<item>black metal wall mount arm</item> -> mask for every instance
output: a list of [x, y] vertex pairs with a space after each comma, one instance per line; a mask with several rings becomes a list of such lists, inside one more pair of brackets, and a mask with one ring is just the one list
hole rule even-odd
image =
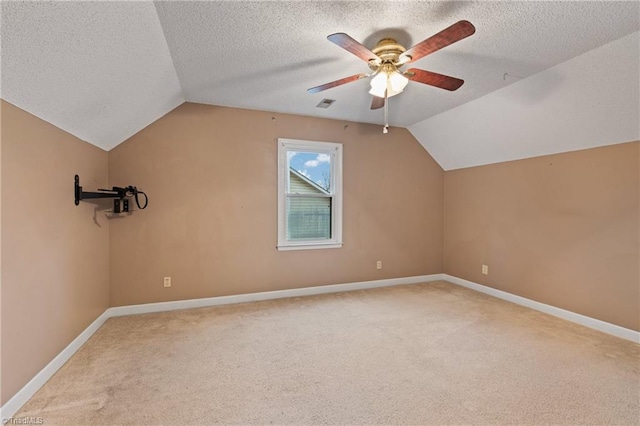
[[[74, 181], [74, 189], [75, 205], [79, 205], [79, 202], [86, 199], [114, 199], [114, 213], [129, 212], [129, 200], [126, 198], [133, 196], [139, 209], [143, 209], [147, 207], [148, 203], [148, 199], [146, 194], [134, 186], [122, 187], [112, 187], [112, 189], [98, 189], [98, 192], [85, 192], [79, 182], [79, 176], [75, 174]], [[144, 195], [145, 199], [143, 207], [139, 204], [139, 194]]]
[[116, 198], [124, 198], [120, 193], [114, 191], [102, 190], [98, 190], [101, 192], [85, 192], [82, 187], [79, 183], [79, 176], [75, 174], [74, 182], [75, 205], [79, 205], [79, 201], [86, 199]]

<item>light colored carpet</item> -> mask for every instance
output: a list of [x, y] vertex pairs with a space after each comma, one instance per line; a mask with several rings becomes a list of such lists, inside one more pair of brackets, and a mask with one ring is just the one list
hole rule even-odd
[[625, 341], [475, 292], [443, 282], [125, 317], [111, 318], [15, 416], [41, 416], [46, 424], [229, 424], [638, 424], [640, 420], [640, 345]]

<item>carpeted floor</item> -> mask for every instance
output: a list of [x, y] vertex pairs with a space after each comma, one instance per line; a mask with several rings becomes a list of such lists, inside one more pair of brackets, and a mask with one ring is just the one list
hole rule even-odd
[[255, 424], [576, 424], [638, 425], [640, 421], [640, 345], [620, 339], [444, 282], [438, 282], [352, 292], [115, 318], [110, 319], [44, 387], [15, 416], [41, 416], [46, 424], [112, 425]]

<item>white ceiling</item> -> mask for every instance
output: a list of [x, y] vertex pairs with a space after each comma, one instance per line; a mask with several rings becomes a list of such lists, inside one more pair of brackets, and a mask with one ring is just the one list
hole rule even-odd
[[[339, 2], [315, 1], [235, 2], [207, 1], [66, 2], [2, 1], [2, 73], [1, 98], [99, 147], [110, 149], [185, 101], [382, 124], [383, 110], [371, 111], [367, 81], [359, 81], [310, 96], [305, 89], [356, 73], [369, 71], [365, 63], [326, 40], [328, 34], [344, 31], [371, 49], [380, 38], [393, 36], [408, 47], [464, 18], [476, 25], [476, 34], [412, 64], [417, 67], [462, 78], [467, 82], [455, 93], [411, 82], [404, 93], [389, 100], [391, 125], [408, 127], [504, 87], [640, 29], [639, 2]], [[314, 107], [324, 96], [337, 101], [328, 110]]]
[[14, 2], [2, 1], [2, 17], [0, 31], [2, 39], [1, 74], [3, 99], [88, 142], [108, 150], [120, 143], [182, 103], [184, 99], [153, 3], [149, 2]]
[[640, 32], [636, 32], [472, 101], [410, 126], [409, 130], [445, 170], [449, 170], [640, 140]]

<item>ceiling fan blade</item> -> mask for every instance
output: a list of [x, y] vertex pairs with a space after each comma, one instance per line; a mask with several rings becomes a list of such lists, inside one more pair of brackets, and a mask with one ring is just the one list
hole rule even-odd
[[400, 59], [409, 57], [409, 60], [404, 62], [413, 62], [427, 55], [437, 51], [449, 45], [465, 38], [475, 33], [475, 28], [470, 22], [463, 20], [456, 23], [427, 39], [415, 45], [409, 49], [400, 56]]
[[367, 62], [373, 60], [377, 62], [380, 61], [379, 57], [357, 41], [345, 33], [335, 33], [328, 36], [327, 39], [342, 48], [348, 51], [363, 60]]
[[373, 110], [382, 108], [385, 104], [385, 98], [382, 98], [375, 96], [372, 97], [371, 109]]
[[463, 85], [464, 80], [436, 73], [415, 68], [411, 68], [403, 74], [410, 80], [433, 86], [447, 90], [454, 91]]
[[308, 93], [312, 94], [332, 88], [338, 86], [358, 80], [362, 79], [367, 77], [367, 74], [361, 73], [347, 77], [318, 86], [311, 88], [307, 89]]

